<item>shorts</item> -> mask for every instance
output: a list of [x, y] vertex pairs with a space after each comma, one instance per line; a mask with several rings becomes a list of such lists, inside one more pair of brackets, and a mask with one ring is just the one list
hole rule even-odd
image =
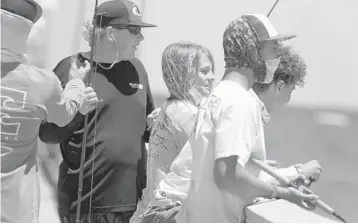
[[175, 218], [179, 211], [182, 205], [178, 203], [174, 205], [160, 206], [155, 206], [148, 208], [148, 210], [141, 216], [142, 220], [141, 222], [144, 223], [176, 223], [176, 219]]
[[[81, 214], [80, 219], [80, 223], [129, 223], [130, 218], [131, 218], [134, 213], [134, 211], [128, 211], [126, 212], [115, 212], [101, 213]], [[71, 214], [67, 216], [60, 216], [60, 219], [61, 223], [76, 223], [76, 214]]]

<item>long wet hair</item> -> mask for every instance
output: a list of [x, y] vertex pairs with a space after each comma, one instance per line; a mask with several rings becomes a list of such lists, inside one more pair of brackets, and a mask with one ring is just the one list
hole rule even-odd
[[[162, 112], [164, 117], [164, 122], [167, 129], [173, 134], [172, 127], [174, 114], [168, 114], [167, 107], [172, 104], [181, 101], [185, 101], [197, 106], [198, 102], [194, 95], [193, 90], [195, 90], [200, 67], [200, 60], [203, 55], [208, 57], [212, 65], [212, 69], [214, 72], [214, 60], [212, 54], [206, 47], [190, 42], [181, 41], [173, 43], [166, 47], [162, 55], [162, 73], [164, 81], [170, 94], [169, 98], [164, 103]], [[175, 109], [174, 111], [171, 113], [175, 113]]]
[[203, 55], [207, 56], [212, 64], [213, 72], [214, 70], [214, 61], [213, 57], [211, 53], [206, 47], [190, 42], [175, 42], [166, 47], [162, 55], [162, 72], [164, 81], [167, 87], [170, 94], [169, 100], [186, 100], [192, 103], [196, 104], [195, 100], [192, 93], [191, 94], [191, 89], [196, 87], [195, 82], [198, 77], [199, 70], [200, 66], [200, 60]]

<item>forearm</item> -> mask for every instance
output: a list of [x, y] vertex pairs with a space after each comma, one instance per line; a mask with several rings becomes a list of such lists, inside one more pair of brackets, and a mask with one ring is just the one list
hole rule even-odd
[[[296, 168], [293, 166], [289, 166], [291, 167], [284, 168], [280, 168], [275, 170], [277, 173], [286, 178], [290, 180], [293, 180], [297, 178], [298, 177], [298, 173]], [[259, 178], [263, 181], [268, 183], [273, 184], [280, 186], [281, 185], [275, 178], [263, 171], [259, 173], [261, 174], [260, 175]]]
[[47, 109], [48, 115], [47, 120], [57, 125], [62, 127], [68, 124], [72, 120], [81, 106], [83, 102], [83, 98], [84, 90], [85, 86], [82, 80], [76, 79], [68, 82], [66, 85], [64, 90], [60, 89], [55, 91], [53, 98], [50, 99], [47, 105]]
[[48, 144], [58, 144], [64, 141], [70, 137], [74, 132], [74, 131], [78, 130], [83, 123], [84, 122], [84, 118], [85, 116], [80, 113], [77, 113], [75, 117], [73, 119], [68, 125], [61, 127], [53, 123], [52, 123], [45, 121], [40, 127], [39, 136], [41, 141]]
[[267, 182], [263, 181], [258, 178], [254, 176], [243, 168], [242, 169], [241, 165], [237, 164], [236, 168], [236, 172], [235, 179], [234, 178], [231, 185], [235, 188], [232, 188], [236, 191], [235, 193], [241, 196], [244, 189], [245, 195], [249, 198], [247, 199], [252, 199], [258, 197], [270, 198], [272, 197], [274, 193], [274, 189], [273, 185]]

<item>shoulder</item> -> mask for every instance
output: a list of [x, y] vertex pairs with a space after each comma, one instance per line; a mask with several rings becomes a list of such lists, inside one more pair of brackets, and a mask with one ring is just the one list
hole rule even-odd
[[[61, 82], [62, 86], [64, 86], [68, 81], [69, 69], [70, 71], [71, 65], [71, 56], [70, 56], [63, 58], [55, 67], [53, 70], [53, 71], [59, 79]], [[76, 59], [76, 63], [78, 67], [82, 65], [83, 65], [85, 59], [79, 55], [81, 54], [79, 53], [78, 52]]]
[[135, 57], [136, 58], [134, 58], [128, 61], [132, 64], [132, 65], [141, 69], [144, 69], [145, 70], [143, 63], [139, 59]]
[[189, 123], [194, 119], [198, 112], [198, 107], [188, 102], [182, 101], [174, 101], [164, 108], [166, 114], [169, 115], [174, 125], [180, 129], [185, 128], [185, 127], [189, 121]]
[[137, 58], [134, 58], [128, 61], [135, 67], [135, 68], [139, 74], [144, 74], [142, 75], [147, 76], [147, 73], [145, 68], [142, 62]]
[[236, 114], [251, 116], [255, 115], [258, 111], [258, 104], [257, 99], [253, 96], [251, 92], [243, 89], [237, 85], [233, 83], [227, 82], [220, 82], [215, 88], [211, 96], [208, 98], [207, 103], [208, 103], [207, 107], [211, 108], [213, 115], [218, 118], [218, 116], [222, 115], [227, 116], [240, 116]]
[[71, 65], [71, 57], [69, 56], [64, 58], [55, 66], [56, 67], [52, 70], [54, 70], [54, 72], [61, 70], [69, 70], [69, 69]]
[[197, 114], [198, 110], [198, 107], [197, 107], [191, 103], [183, 101], [174, 101], [170, 103], [169, 103], [165, 109], [166, 112], [171, 114], [172, 113], [181, 116], [191, 116]]
[[35, 66], [26, 65], [22, 65], [21, 68], [25, 70], [25, 71], [29, 73], [32, 80], [33, 81], [44, 84], [50, 84], [50, 85], [54, 83], [58, 80], [57, 77], [54, 72], [48, 69], [39, 68]]

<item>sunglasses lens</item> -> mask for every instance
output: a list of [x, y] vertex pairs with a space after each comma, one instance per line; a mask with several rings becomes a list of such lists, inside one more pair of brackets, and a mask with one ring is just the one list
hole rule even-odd
[[129, 32], [135, 35], [138, 35], [140, 33], [141, 29], [141, 27], [137, 27], [131, 26], [133, 27], [128, 27]]
[[141, 31], [141, 27], [137, 26], [120, 26], [116, 25], [118, 26], [114, 26], [115, 28], [120, 29], [127, 29], [130, 33], [134, 35], [138, 35]]

